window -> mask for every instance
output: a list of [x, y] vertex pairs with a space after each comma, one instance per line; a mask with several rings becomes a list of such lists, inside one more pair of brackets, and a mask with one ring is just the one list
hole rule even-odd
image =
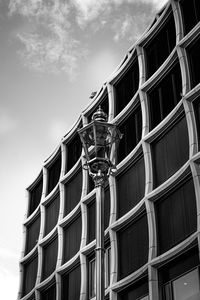
[[122, 216], [137, 204], [143, 198], [145, 190], [145, 175], [144, 160], [143, 156], [140, 156], [130, 167], [116, 177], [117, 185], [117, 211], [118, 217]]
[[182, 12], [184, 29], [185, 29], [185, 34], [187, 34], [200, 20], [200, 4], [199, 0], [189, 0], [191, 1], [186, 0], [182, 0], [181, 2], [180, 0], [180, 4]]
[[161, 268], [159, 274], [162, 291], [162, 299], [167, 300], [195, 300], [199, 299], [200, 295], [200, 287], [199, 266], [198, 268], [199, 261], [198, 252], [196, 248], [190, 250], [168, 264]]
[[82, 169], [79, 169], [65, 185], [65, 199], [64, 212], [66, 216], [79, 202], [81, 198], [82, 188]]
[[56, 300], [56, 284], [53, 284], [52, 286], [45, 290], [41, 292], [41, 300]]
[[199, 56], [200, 50], [200, 38], [198, 38], [188, 46], [187, 50], [188, 54], [190, 71], [191, 82], [191, 86], [192, 88], [198, 84], [199, 82], [200, 84], [200, 76], [199, 72], [200, 64]]
[[[89, 243], [95, 239], [96, 229], [96, 204], [95, 199], [89, 203], [87, 207], [88, 209], [88, 213], [87, 217], [88, 223], [88, 231], [87, 242]], [[109, 226], [110, 212], [110, 192], [108, 186], [105, 190], [104, 199], [104, 230]]]
[[[88, 281], [89, 289], [88, 287], [89, 293], [89, 299], [95, 297], [96, 293], [96, 261], [94, 257], [92, 255], [92, 258], [89, 258], [88, 267]], [[104, 268], [104, 272], [105, 288], [109, 288], [108, 287], [110, 284], [110, 266], [111, 260], [110, 262], [111, 256], [111, 250], [110, 246], [106, 246], [108, 247], [105, 247]]]
[[68, 142], [67, 149], [67, 172], [73, 167], [80, 157], [81, 156], [82, 146], [78, 133], [75, 134], [75, 135], [69, 143]]
[[81, 215], [79, 215], [79, 216], [64, 228], [64, 236], [63, 255], [63, 261], [64, 263], [68, 261], [70, 259], [79, 251], [81, 240], [82, 226], [81, 219]]
[[94, 258], [89, 261], [89, 298], [91, 298], [95, 297], [96, 293], [96, 269], [95, 258]]
[[172, 282], [172, 286], [174, 298], [174, 300], [182, 300], [190, 298], [194, 298], [198, 299], [200, 295], [199, 278], [199, 273], [198, 269], [196, 269], [192, 271], [181, 277], [177, 279]]
[[22, 292], [23, 296], [27, 294], [34, 288], [37, 276], [38, 264], [38, 256], [34, 256], [36, 257], [31, 258], [31, 260], [30, 260], [24, 264], [23, 282], [23, 288]]
[[197, 132], [198, 136], [198, 149], [200, 149], [200, 97], [198, 97], [194, 102], [194, 109], [196, 121]]
[[135, 147], [141, 139], [142, 131], [142, 116], [141, 109], [140, 105], [138, 105], [131, 115], [128, 116], [122, 124], [120, 124], [119, 129], [120, 131], [123, 135], [121, 142], [119, 144], [117, 151], [117, 159], [118, 163], [126, 157]]
[[150, 125], [151, 129], [152, 129], [162, 121], [172, 110], [177, 104], [181, 98], [182, 85], [181, 74], [179, 63], [176, 63], [164, 78], [160, 79], [162, 80], [148, 92], [148, 96], [150, 111]]
[[149, 78], [161, 65], [166, 59], [169, 55], [175, 46], [176, 44], [176, 38], [175, 25], [174, 21], [173, 14], [171, 13], [167, 21], [163, 27], [151, 40], [145, 47], [146, 58], [147, 70], [147, 77]]
[[175, 125], [160, 137], [152, 143], [152, 152], [154, 183], [154, 187], [156, 187], [162, 183], [175, 173], [189, 158], [189, 145], [187, 124], [185, 118], [181, 118]]
[[118, 296], [118, 300], [149, 300], [148, 293], [148, 279], [146, 278], [144, 278], [133, 284], [124, 290], [120, 292], [119, 292]]
[[48, 193], [50, 193], [54, 188], [57, 184], [59, 180], [60, 176], [61, 168], [61, 155], [59, 154], [55, 161], [52, 164], [48, 169]]
[[40, 202], [42, 194], [43, 182], [43, 178], [42, 175], [36, 184], [30, 191], [29, 209], [28, 215], [31, 215], [33, 211], [37, 208]]
[[110, 284], [111, 265], [111, 248], [110, 246], [106, 248], [105, 253], [105, 288], [109, 288], [108, 287]]
[[159, 254], [163, 253], [182, 241], [195, 231], [197, 228], [197, 222], [196, 199], [194, 189], [193, 180], [191, 179], [185, 182], [174, 191], [157, 201], [156, 201], [155, 205], [157, 225], [157, 235], [159, 250]]
[[30, 250], [34, 249], [33, 248], [37, 243], [39, 235], [40, 229], [40, 214], [38, 214], [31, 223], [27, 225], [26, 243], [26, 255]]
[[43, 280], [50, 276], [54, 271], [56, 267], [58, 250], [58, 240], [56, 236], [55, 238], [46, 245], [44, 246], [43, 251], [43, 262], [42, 269], [43, 271], [42, 276], [42, 280]]
[[116, 115], [119, 114], [122, 109], [128, 104], [133, 97], [136, 92], [137, 92], [139, 83], [139, 71], [138, 62], [136, 58], [129, 68], [120, 80], [116, 83], [115, 88], [115, 95], [116, 111]]
[[118, 275], [119, 279], [121, 279], [129, 275], [144, 265], [148, 260], [149, 241], [148, 234], [148, 229], [147, 218], [146, 213], [142, 213], [130, 224], [119, 230], [117, 235], [118, 239], [118, 263], [119, 271]]
[[80, 296], [81, 277], [81, 273], [80, 266], [78, 265], [69, 272], [62, 277], [62, 286], [61, 299], [78, 300], [79, 300]]
[[54, 199], [50, 201], [51, 202], [47, 204], [45, 208], [46, 212], [45, 213], [45, 235], [46, 235], [54, 228], [57, 223], [59, 214], [60, 204], [60, 198], [58, 194]]

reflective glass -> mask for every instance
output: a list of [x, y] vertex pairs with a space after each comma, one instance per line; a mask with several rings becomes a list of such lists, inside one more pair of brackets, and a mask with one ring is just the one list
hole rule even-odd
[[173, 282], [173, 286], [174, 300], [199, 300], [200, 298], [200, 289], [199, 282], [198, 269], [196, 269], [179, 278]]

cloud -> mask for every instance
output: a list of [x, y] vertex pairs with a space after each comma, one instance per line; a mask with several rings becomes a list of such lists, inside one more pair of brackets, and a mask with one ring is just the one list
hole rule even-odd
[[[152, 4], [156, 9], [160, 9], [168, 2], [170, 1], [167, 0], [139, 0], [145, 4]], [[128, 0], [128, 2], [135, 2], [135, 0]]]
[[75, 7], [77, 11], [77, 21], [79, 25], [80, 26], [84, 28], [86, 25], [88, 23], [96, 19], [102, 12], [107, 11], [110, 9], [109, 0], [97, 0], [99, 1], [93, 0], [71, 0], [71, 2]]
[[[114, 32], [114, 40], [117, 41], [126, 37], [131, 41], [135, 41], [143, 32], [146, 28], [152, 15], [152, 10], [156, 10], [166, 2], [166, 0], [70, 0], [10, 0], [9, 8], [10, 16], [16, 15], [20, 15], [27, 21], [21, 30], [16, 33], [16, 37], [20, 44], [20, 49], [18, 52], [21, 59], [25, 66], [38, 72], [58, 74], [63, 72], [67, 74], [70, 80], [74, 80], [79, 72], [79, 68], [80, 62], [88, 56], [87, 44], [91, 38], [91, 34], [95, 34], [98, 31], [112, 28]], [[83, 35], [81, 30], [87, 28]]]
[[18, 14], [26, 18], [29, 22], [29, 26], [27, 26], [27, 30], [17, 33], [16, 37], [21, 43], [22, 47], [18, 52], [24, 64], [30, 68], [40, 72], [57, 73], [64, 72], [68, 74], [69, 78], [73, 80], [76, 76], [78, 68], [78, 60], [86, 55], [87, 51], [84, 49], [83, 44], [80, 48], [80, 42], [73, 37], [71, 30], [71, 23], [68, 21], [70, 8], [66, 1], [56, 0], [52, 1], [36, 0], [10, 0], [10, 15]]
[[71, 0], [71, 2], [74, 6], [76, 8], [77, 14], [77, 21], [79, 25], [83, 28], [89, 23], [93, 21], [99, 17], [101, 17], [105, 14], [109, 15], [112, 14], [114, 8], [115, 9], [120, 8], [120, 6], [125, 4], [134, 5], [150, 5], [155, 9], [157, 10], [161, 8], [168, 0], [97, 0], [99, 1], [93, 0]]
[[132, 42], [136, 42], [137, 39], [140, 38], [143, 33], [152, 20], [151, 14], [149, 15], [146, 13], [137, 12], [139, 13], [134, 16], [133, 16], [129, 14], [124, 15], [126, 16], [121, 16], [114, 21], [112, 27], [111, 27], [114, 33], [115, 33], [113, 38], [115, 42], [119, 42], [121, 39], [125, 38]]
[[5, 110], [1, 109], [0, 116], [0, 135], [3, 136], [4, 136], [9, 133], [16, 129], [16, 128], [18, 125], [17, 121]]
[[73, 80], [75, 79], [78, 72], [78, 60], [86, 55], [87, 51], [80, 51], [80, 44], [77, 40], [71, 39], [60, 27], [60, 31], [53, 36], [55, 37], [44, 37], [37, 33], [29, 33], [18, 34], [17, 36], [20, 41], [25, 47], [19, 51], [20, 56], [25, 65], [32, 69], [37, 71], [57, 74], [61, 72], [68, 74], [70, 79]]

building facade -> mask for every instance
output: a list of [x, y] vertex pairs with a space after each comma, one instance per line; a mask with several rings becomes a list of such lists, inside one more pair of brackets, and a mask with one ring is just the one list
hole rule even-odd
[[153, 23], [135, 45], [129, 49], [123, 61], [80, 117], [71, 131], [64, 136], [55, 152], [45, 161], [39, 175], [27, 191], [28, 208], [24, 225], [24, 242], [20, 267], [20, 286], [18, 299], [37, 300], [78, 300], [95, 299], [95, 192], [94, 185], [86, 170], [82, 168], [85, 160], [77, 130], [92, 120], [91, 116], [100, 104], [109, 117], [109, 122], [115, 122], [124, 135], [115, 156], [116, 172], [110, 176], [105, 192], [105, 299], [116, 300], [187, 300], [200, 300], [200, 262], [199, 258], [200, 240], [200, 20], [200, 0], [171, 0], [156, 16]]

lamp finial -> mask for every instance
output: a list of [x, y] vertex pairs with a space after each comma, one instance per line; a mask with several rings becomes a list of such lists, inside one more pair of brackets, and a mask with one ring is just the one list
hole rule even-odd
[[99, 106], [96, 112], [93, 114], [92, 119], [93, 120], [104, 122], [107, 122], [107, 115], [102, 109], [100, 105]]

